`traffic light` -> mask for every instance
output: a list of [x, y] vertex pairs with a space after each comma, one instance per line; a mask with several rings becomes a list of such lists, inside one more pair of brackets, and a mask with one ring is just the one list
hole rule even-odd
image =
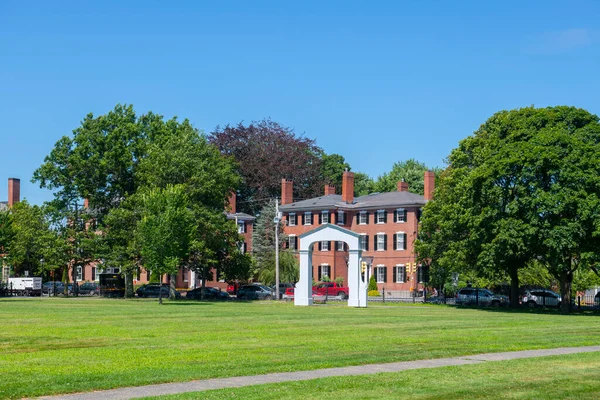
[[361, 264], [361, 272], [364, 273], [366, 272], [367, 267], [367, 263], [364, 261], [362, 261]]

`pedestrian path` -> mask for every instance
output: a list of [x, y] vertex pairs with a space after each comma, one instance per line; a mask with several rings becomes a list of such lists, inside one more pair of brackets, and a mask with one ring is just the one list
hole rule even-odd
[[481, 354], [438, 359], [420, 360], [401, 362], [321, 369], [316, 370], [266, 374], [262, 375], [212, 379], [173, 383], [158, 384], [145, 386], [121, 388], [101, 391], [42, 397], [39, 399], [56, 400], [117, 400], [201, 391], [226, 388], [231, 388], [281, 382], [309, 380], [328, 377], [350, 376], [403, 371], [417, 369], [474, 364], [492, 361], [499, 361], [548, 356], [572, 354], [590, 352], [600, 352], [600, 346], [588, 346], [586, 347], [560, 348]]

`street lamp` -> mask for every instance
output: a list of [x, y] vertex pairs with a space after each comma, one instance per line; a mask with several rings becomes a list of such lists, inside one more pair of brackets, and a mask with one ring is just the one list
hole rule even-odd
[[275, 282], [276, 291], [275, 292], [276, 300], [280, 300], [279, 276], [279, 224], [283, 215], [279, 212], [278, 203], [278, 198], [276, 198], [276, 211], [274, 219], [275, 227]]

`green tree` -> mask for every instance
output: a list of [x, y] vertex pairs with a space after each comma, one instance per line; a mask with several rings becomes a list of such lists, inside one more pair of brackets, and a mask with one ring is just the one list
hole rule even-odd
[[321, 155], [321, 168], [322, 180], [324, 184], [334, 185], [339, 190], [341, 190], [343, 173], [346, 170], [350, 170], [350, 166], [342, 155], [336, 154], [327, 154], [323, 152]]
[[372, 193], [376, 192], [375, 183], [371, 177], [364, 173], [359, 172], [355, 172], [354, 177], [354, 186], [355, 196], [363, 196]]
[[486, 121], [473, 136], [464, 139], [448, 158], [449, 165], [441, 179], [434, 199], [425, 206], [417, 249], [420, 258], [431, 258], [431, 263], [441, 267], [472, 270], [489, 278], [508, 275], [511, 281], [511, 303], [516, 306], [518, 299], [519, 271], [534, 259], [542, 262], [560, 283], [563, 298], [562, 311], [569, 311], [573, 272], [579, 268], [591, 268], [597, 258], [599, 217], [597, 213], [599, 193], [597, 182], [600, 166], [590, 161], [600, 157], [600, 127], [597, 117], [583, 110], [571, 107], [551, 107], [543, 109], [529, 108], [499, 112]]
[[[137, 228], [137, 234], [145, 267], [152, 273], [162, 277], [163, 274], [173, 274], [182, 266], [190, 251], [190, 247], [194, 233], [194, 214], [189, 207], [189, 202], [182, 185], [170, 185], [163, 189], [153, 189], [142, 195], [143, 208], [142, 217]], [[162, 304], [162, 278], [160, 284], [159, 304]]]
[[[407, 184], [410, 192], [424, 195], [424, 172], [430, 169], [423, 163], [414, 159], [409, 159], [407, 160], [394, 163], [391, 171], [380, 176], [375, 183], [375, 191], [380, 192], [389, 192], [397, 190], [397, 182], [404, 180]], [[440, 169], [434, 168], [433, 171], [436, 173], [436, 177], [441, 172]]]

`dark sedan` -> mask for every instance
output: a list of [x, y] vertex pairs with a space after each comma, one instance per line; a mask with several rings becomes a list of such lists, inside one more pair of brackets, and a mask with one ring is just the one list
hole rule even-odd
[[[205, 287], [204, 300], [226, 300], [230, 298], [229, 294], [227, 292], [218, 290], [218, 289], [211, 287]], [[201, 300], [201, 292], [202, 288], [197, 288], [192, 290], [191, 290], [186, 293], [186, 298], [190, 299]]]
[[92, 296], [98, 294], [99, 292], [99, 286], [97, 283], [93, 282], [86, 282], [84, 283], [78, 287], [78, 293], [81, 295], [88, 295]]
[[270, 300], [274, 297], [274, 293], [271, 288], [263, 285], [243, 285], [238, 291], [237, 298], [243, 300]]
[[[156, 298], [161, 297], [158, 295], [162, 292], [162, 298], [169, 298], [169, 294], [170, 290], [168, 285], [161, 286], [156, 286], [147, 286], [143, 292], [141, 297], [146, 298]], [[177, 291], [175, 291], [175, 296], [178, 300], [182, 295]]]

